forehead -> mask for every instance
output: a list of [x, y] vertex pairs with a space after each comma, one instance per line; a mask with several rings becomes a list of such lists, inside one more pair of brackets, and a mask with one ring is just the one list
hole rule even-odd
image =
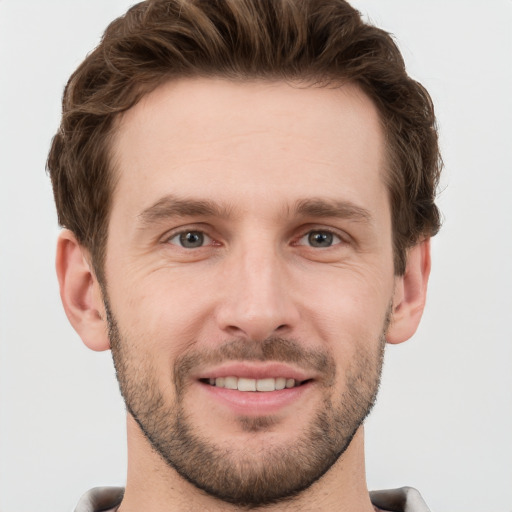
[[266, 205], [291, 202], [313, 196], [331, 195], [333, 199], [364, 200], [365, 192], [383, 188], [384, 142], [378, 113], [372, 101], [355, 85], [348, 84], [335, 88], [306, 87], [287, 83], [262, 81], [244, 82], [200, 78], [170, 81], [146, 96], [119, 119], [114, 135], [113, 150], [117, 179], [113, 202], [113, 212], [121, 204], [134, 215], [149, 206], [165, 194], [189, 196], [208, 195], [220, 202], [227, 201], [233, 206], [264, 201]]

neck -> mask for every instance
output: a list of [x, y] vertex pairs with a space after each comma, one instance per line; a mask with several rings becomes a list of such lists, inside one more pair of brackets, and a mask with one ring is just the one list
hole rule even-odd
[[[241, 511], [240, 506], [230, 504], [208, 495], [184, 479], [154, 451], [134, 420], [128, 414], [128, 474], [125, 494], [118, 512], [135, 512], [141, 510], [150, 510], [154, 512], [168, 512], [172, 511], [189, 512], [200, 510], [211, 512], [222, 512]], [[330, 469], [313, 485], [290, 500], [251, 509], [269, 512], [309, 511], [324, 512], [332, 511], [343, 512], [373, 512], [366, 485], [364, 459], [364, 442], [363, 427], [360, 427], [346, 451]]]

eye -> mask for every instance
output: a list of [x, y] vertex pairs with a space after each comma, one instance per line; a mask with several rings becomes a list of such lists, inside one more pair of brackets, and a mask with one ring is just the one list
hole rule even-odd
[[329, 231], [323, 230], [315, 230], [307, 233], [298, 240], [298, 245], [308, 245], [315, 248], [327, 248], [331, 246], [342, 242], [341, 238], [335, 234]]
[[182, 247], [187, 249], [191, 249], [203, 247], [203, 246], [212, 242], [212, 239], [202, 231], [195, 231], [191, 230], [189, 231], [184, 231], [176, 234], [170, 238], [169, 237], [168, 243]]

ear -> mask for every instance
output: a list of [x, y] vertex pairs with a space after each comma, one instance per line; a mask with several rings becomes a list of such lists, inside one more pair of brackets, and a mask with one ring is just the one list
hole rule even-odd
[[89, 262], [89, 254], [78, 242], [72, 232], [64, 229], [59, 236], [57, 245], [56, 268], [59, 283], [61, 299], [68, 319], [87, 347], [96, 351], [106, 350], [110, 348], [106, 318], [100, 286]]
[[427, 239], [410, 248], [407, 255], [406, 269], [404, 275], [396, 278], [393, 300], [391, 322], [386, 335], [387, 343], [397, 344], [408, 340], [416, 331], [423, 313], [426, 300], [427, 285], [431, 267], [430, 248], [430, 239]]

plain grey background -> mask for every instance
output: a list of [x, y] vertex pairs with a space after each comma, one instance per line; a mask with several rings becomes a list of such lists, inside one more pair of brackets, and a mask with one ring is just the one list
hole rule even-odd
[[[396, 35], [411, 75], [423, 83], [432, 95], [437, 108], [445, 167], [440, 205], [445, 217], [443, 229], [433, 242], [433, 267], [428, 305], [418, 334], [404, 345], [389, 347], [378, 405], [367, 422], [367, 470], [370, 489], [411, 485], [419, 488], [434, 512], [512, 512], [512, 202], [512, 0], [353, 0], [353, 4], [377, 24]], [[88, 352], [67, 322], [60, 303], [53, 262], [58, 231], [50, 185], [44, 169], [49, 143], [59, 123], [61, 93], [68, 76], [98, 41], [105, 26], [133, 2], [118, 0], [0, 0], [0, 512], [43, 512], [70, 511], [82, 492], [95, 485], [124, 484], [126, 465], [124, 411], [108, 354]]]

